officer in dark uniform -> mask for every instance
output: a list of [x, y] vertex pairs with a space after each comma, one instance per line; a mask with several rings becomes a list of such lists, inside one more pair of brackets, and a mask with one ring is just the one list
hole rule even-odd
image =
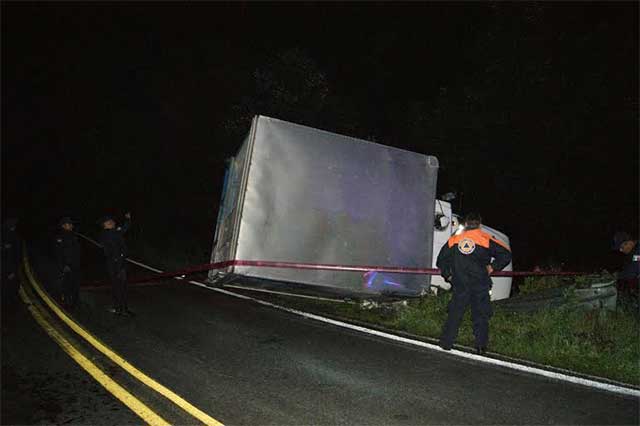
[[612, 249], [624, 255], [624, 264], [621, 270], [617, 274], [617, 288], [621, 303], [635, 309], [638, 305], [640, 299], [639, 295], [640, 291], [640, 246], [637, 238], [635, 239], [625, 232], [617, 232], [614, 236]]
[[62, 217], [58, 224], [60, 229], [55, 238], [55, 245], [54, 245], [57, 264], [59, 268], [63, 306], [70, 308], [74, 308], [79, 302], [80, 262], [80, 244], [77, 236], [73, 231], [74, 226], [70, 217]]
[[461, 321], [468, 305], [471, 305], [472, 318], [476, 349], [479, 354], [485, 354], [488, 342], [488, 326], [492, 311], [490, 300], [490, 291], [492, 284], [490, 276], [492, 272], [501, 270], [511, 262], [511, 252], [503, 243], [481, 229], [481, 216], [472, 212], [464, 218], [464, 231], [451, 236], [438, 255], [437, 264], [444, 279], [452, 285], [452, 298], [448, 307], [448, 317], [444, 325], [439, 345], [446, 350], [450, 350], [456, 339]]
[[17, 301], [19, 285], [18, 273], [22, 252], [21, 240], [17, 232], [17, 228], [18, 220], [14, 218], [7, 218], [2, 225], [1, 241], [2, 261], [0, 268], [2, 273], [1, 290], [2, 303], [10, 305]]
[[98, 223], [103, 229], [99, 240], [103, 247], [106, 263], [107, 272], [112, 283], [113, 307], [110, 311], [116, 314], [123, 315], [133, 315], [133, 312], [128, 309], [126, 289], [127, 285], [126, 266], [127, 249], [123, 235], [126, 233], [130, 225], [131, 216], [129, 212], [125, 214], [126, 222], [121, 226], [116, 226], [116, 223], [111, 216], [105, 216], [99, 219]]

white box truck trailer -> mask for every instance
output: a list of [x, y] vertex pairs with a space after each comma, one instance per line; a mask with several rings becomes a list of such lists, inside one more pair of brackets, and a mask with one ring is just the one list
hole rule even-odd
[[[237, 154], [229, 161], [220, 205], [211, 258], [212, 262], [241, 260], [340, 265], [421, 268], [432, 265], [442, 244], [440, 240], [453, 230], [450, 224], [437, 234], [433, 225], [436, 212], [449, 203], [436, 203], [438, 160], [433, 157], [262, 116], [256, 116], [252, 121], [251, 127]], [[319, 270], [233, 265], [221, 271], [212, 271], [208, 277], [211, 282], [230, 277], [245, 277], [296, 286], [330, 289], [348, 293], [418, 295], [430, 288], [432, 276], [395, 273], [368, 273], [334, 270]], [[448, 206], [450, 221], [456, 220]], [[445, 287], [434, 278], [439, 287]]]

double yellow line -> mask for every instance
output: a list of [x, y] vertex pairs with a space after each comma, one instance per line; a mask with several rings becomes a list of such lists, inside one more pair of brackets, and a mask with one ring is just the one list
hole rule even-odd
[[[211, 417], [172, 391], [145, 374], [99, 340], [66, 314], [49, 296], [42, 288], [36, 279], [25, 252], [23, 258], [24, 272], [30, 284], [37, 294], [58, 317], [77, 334], [92, 346], [134, 377], [161, 395], [204, 424], [214, 426], [223, 426], [220, 422]], [[31, 298], [22, 287], [19, 294], [36, 320], [49, 335], [84, 369], [98, 382], [146, 422], [151, 425], [165, 426], [169, 423], [114, 381], [83, 355], [59, 331], [55, 329], [47, 319], [46, 310]]]
[[51, 325], [46, 313], [38, 304], [34, 303], [21, 286], [20, 291], [20, 296], [27, 306], [32, 315], [38, 323], [69, 356], [77, 363], [101, 385], [141, 418], [148, 424], [154, 426], [163, 426], [170, 424], [165, 420], [103, 372], [92, 362], [79, 352], [75, 347], [64, 335]]

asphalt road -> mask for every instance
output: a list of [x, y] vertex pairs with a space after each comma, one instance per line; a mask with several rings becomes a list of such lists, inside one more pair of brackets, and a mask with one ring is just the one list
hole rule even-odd
[[2, 309], [2, 320], [1, 399], [0, 421], [1, 425], [46, 424], [135, 424], [140, 422], [139, 418], [96, 382], [87, 374], [41, 329], [21, 301], [13, 300], [12, 303], [4, 303]]
[[[304, 319], [273, 309], [186, 284], [175, 282], [152, 286], [131, 288], [129, 292], [130, 307], [138, 313], [134, 318], [115, 317], [106, 311], [110, 304], [110, 293], [106, 288], [82, 291], [83, 307], [75, 314], [82, 324], [140, 369], [224, 424], [296, 425], [305, 424], [395, 424], [399, 425], [458, 424], [639, 424], [639, 400], [458, 358], [442, 352], [413, 347]], [[45, 256], [35, 256], [36, 266], [45, 281], [51, 271]], [[31, 361], [35, 369], [49, 364], [49, 357]], [[79, 378], [84, 374], [69, 361], [68, 370]], [[82, 386], [96, 387], [87, 376], [87, 383], [73, 386], [82, 394]], [[105, 418], [102, 424], [128, 423], [114, 418]], [[36, 326], [24, 333], [38, 334]], [[70, 417], [69, 423], [87, 423]]]

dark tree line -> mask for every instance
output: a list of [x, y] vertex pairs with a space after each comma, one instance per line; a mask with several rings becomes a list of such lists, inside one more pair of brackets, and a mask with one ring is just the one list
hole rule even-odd
[[[254, 114], [262, 114], [436, 156], [441, 162], [439, 193], [454, 190], [462, 194], [462, 209], [482, 211], [489, 222], [511, 234], [520, 259], [538, 263], [548, 257], [587, 265], [608, 249], [608, 238], [616, 227], [637, 231], [638, 203], [638, 4], [561, 4], [541, 2], [444, 5], [366, 6], [309, 3], [287, 7], [260, 5], [204, 5], [185, 8], [89, 5], [3, 5], [3, 145], [3, 209], [36, 216], [41, 223], [60, 213], [77, 215], [89, 228], [100, 211], [127, 208], [137, 212], [146, 237], [160, 242], [171, 233], [207, 249], [212, 237], [225, 160], [237, 150]], [[577, 253], [576, 245], [593, 247]]]

